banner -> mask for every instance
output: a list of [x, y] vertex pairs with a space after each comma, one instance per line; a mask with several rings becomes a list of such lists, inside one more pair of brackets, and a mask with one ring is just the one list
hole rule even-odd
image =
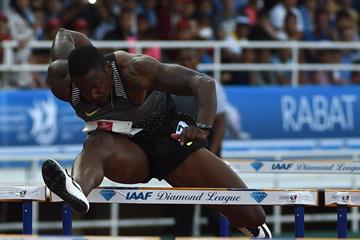
[[360, 87], [356, 86], [342, 87], [321, 86], [301, 87], [296, 88], [290, 87], [267, 87], [262, 88], [258, 87], [228, 87], [225, 89], [229, 100], [236, 108], [240, 114], [239, 127], [245, 136], [251, 139], [277, 139], [300, 138], [327, 138], [360, 137]]
[[[337, 138], [360, 137], [360, 87], [352, 86], [350, 87], [301, 87], [297, 88], [285, 87], [229, 87], [225, 89], [229, 100], [238, 111], [240, 116], [236, 122], [241, 132], [240, 136], [246, 136], [250, 139], [291, 139], [314, 138]], [[0, 146], [21, 146], [75, 144], [81, 144], [86, 136], [81, 130], [84, 126], [83, 121], [77, 117], [69, 103], [58, 100], [49, 90], [30, 90], [26, 91], [18, 90], [9, 91], [3, 90], [0, 94]]]
[[[100, 187], [91, 191], [87, 198], [92, 203], [122, 203], [145, 204], [199, 204], [222, 205], [294, 205], [298, 204], [309, 205], [318, 205], [318, 194], [317, 190], [270, 190], [238, 189], [208, 189], [162, 188], [137, 188], [115, 187]], [[51, 196], [51, 201], [56, 202], [61, 200], [57, 195], [52, 193]]]
[[70, 104], [59, 100], [49, 91], [42, 90], [32, 91], [1, 91], [0, 96], [0, 146], [21, 146], [44, 145], [71, 144], [80, 144], [85, 138], [85, 134], [81, 131], [84, 125], [83, 121], [76, 116]]
[[240, 175], [243, 173], [300, 173], [327, 174], [360, 174], [360, 162], [340, 161], [317, 161], [315, 160], [307, 161], [250, 161], [242, 160], [238, 161], [232, 160], [227, 160], [226, 162], [234, 171]]

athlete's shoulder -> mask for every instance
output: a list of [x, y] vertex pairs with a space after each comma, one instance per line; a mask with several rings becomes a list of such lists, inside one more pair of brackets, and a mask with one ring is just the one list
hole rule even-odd
[[137, 56], [136, 54], [132, 54], [125, 51], [119, 50], [113, 53], [116, 60], [118, 66], [120, 67], [124, 67], [128, 65], [129, 65], [133, 58]]

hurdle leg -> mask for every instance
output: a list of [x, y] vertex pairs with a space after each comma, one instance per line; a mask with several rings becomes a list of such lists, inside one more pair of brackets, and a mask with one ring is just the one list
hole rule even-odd
[[72, 235], [72, 210], [68, 205], [64, 203], [63, 206], [62, 212], [63, 230], [63, 234], [66, 235]]
[[30, 200], [24, 200], [23, 205], [23, 234], [32, 234], [32, 201]]
[[337, 210], [337, 234], [338, 238], [347, 238], [347, 206], [345, 205], [338, 205]]
[[221, 215], [220, 216], [220, 237], [228, 237], [229, 235], [229, 222], [227, 218]]
[[302, 205], [296, 205], [295, 208], [295, 238], [304, 238], [304, 206]]

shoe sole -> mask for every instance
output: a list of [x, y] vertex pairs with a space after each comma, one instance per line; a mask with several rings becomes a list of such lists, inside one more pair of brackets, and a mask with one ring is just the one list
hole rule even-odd
[[42, 166], [42, 173], [43, 179], [46, 185], [51, 191], [57, 195], [62, 199], [76, 212], [80, 214], [85, 214], [88, 210], [88, 206], [80, 199], [69, 193], [66, 188], [66, 177], [64, 173], [60, 167], [52, 160], [46, 160]]

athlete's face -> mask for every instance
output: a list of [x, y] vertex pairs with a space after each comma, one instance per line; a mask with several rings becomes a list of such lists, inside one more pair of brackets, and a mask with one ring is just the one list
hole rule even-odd
[[106, 64], [104, 69], [100, 68], [95, 68], [90, 70], [86, 75], [79, 77], [75, 77], [73, 78], [75, 85], [79, 88], [82, 99], [87, 102], [93, 104], [100, 106], [104, 105], [109, 101], [112, 89], [112, 76], [111, 67]]

